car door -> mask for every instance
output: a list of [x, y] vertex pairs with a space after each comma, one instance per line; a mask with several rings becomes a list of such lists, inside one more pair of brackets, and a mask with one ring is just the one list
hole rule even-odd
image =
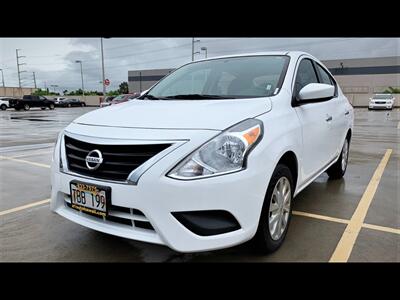
[[322, 83], [331, 85], [335, 87], [335, 93], [334, 97], [325, 103], [327, 108], [328, 116], [332, 119], [328, 123], [329, 129], [329, 133], [330, 139], [326, 142], [329, 143], [329, 151], [331, 159], [335, 159], [340, 153], [347, 131], [347, 126], [346, 113], [348, 113], [346, 105], [346, 99], [341, 95], [339, 95], [337, 83], [324, 67], [317, 62], [314, 62], [320, 82]]
[[[309, 180], [329, 164], [331, 157], [331, 146], [330, 137], [331, 127], [330, 123], [332, 120], [327, 101], [317, 101], [303, 103], [297, 102], [300, 104], [293, 106], [299, 119], [302, 127], [303, 148], [301, 162], [303, 177], [305, 181]], [[294, 100], [303, 87], [311, 83], [319, 83], [319, 79], [313, 61], [309, 58], [302, 58], [298, 65], [297, 71], [295, 77], [293, 91]]]

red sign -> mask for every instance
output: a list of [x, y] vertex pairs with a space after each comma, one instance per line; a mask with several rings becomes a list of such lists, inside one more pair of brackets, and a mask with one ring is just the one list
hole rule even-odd
[[110, 80], [109, 79], [105, 79], [104, 81], [104, 85], [108, 86], [110, 84]]

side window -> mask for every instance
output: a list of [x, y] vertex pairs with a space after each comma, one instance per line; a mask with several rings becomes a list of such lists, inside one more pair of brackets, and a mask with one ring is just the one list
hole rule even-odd
[[316, 63], [317, 68], [319, 75], [321, 83], [327, 84], [331, 85], [335, 87], [335, 98], [337, 95], [337, 86], [334, 80], [320, 65]]
[[44, 100], [46, 99], [42, 96], [39, 96], [39, 99], [37, 100]]
[[332, 85], [333, 85], [332, 81], [329, 75], [320, 65], [316, 64], [320, 77], [321, 81], [321, 83]]
[[300, 64], [298, 68], [295, 83], [294, 94], [298, 96], [298, 94], [302, 88], [310, 83], [319, 83], [318, 78], [312, 63], [311, 60], [307, 59], [303, 59], [300, 63]]

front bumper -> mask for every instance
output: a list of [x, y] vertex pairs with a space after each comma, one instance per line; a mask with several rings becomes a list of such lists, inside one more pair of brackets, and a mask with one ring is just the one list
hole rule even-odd
[[369, 109], [391, 109], [393, 108], [393, 104], [391, 103], [382, 104], [374, 103], [370, 103], [369, 105]]
[[[164, 176], [172, 167], [194, 149], [216, 134], [216, 132], [205, 131], [194, 136], [198, 137], [185, 143], [161, 159], [142, 175], [137, 185], [133, 185], [101, 181], [60, 172], [58, 168], [58, 151], [56, 146], [55, 157], [52, 166], [52, 192], [51, 209], [62, 216], [74, 222], [95, 230], [122, 237], [141, 241], [165, 245], [179, 252], [194, 252], [219, 249], [236, 245], [244, 242], [252, 238], [256, 232], [266, 189], [271, 175], [267, 170], [274, 170], [273, 161], [269, 162], [261, 169], [256, 167], [257, 156], [262, 156], [256, 147], [249, 158], [247, 169], [236, 173], [220, 176], [196, 180], [184, 181], [174, 179]], [[105, 185], [111, 187], [111, 199], [112, 205], [141, 211], [143, 213], [142, 220], [150, 223], [154, 230], [145, 229], [96, 218], [72, 209], [68, 205], [68, 200], [70, 196], [69, 183], [73, 180], [78, 180], [90, 184]], [[183, 225], [172, 213], [181, 212], [206, 211], [204, 210], [222, 210], [228, 212], [236, 219], [240, 228], [226, 233], [204, 236], [196, 234]], [[136, 218], [127, 214], [123, 217]]]

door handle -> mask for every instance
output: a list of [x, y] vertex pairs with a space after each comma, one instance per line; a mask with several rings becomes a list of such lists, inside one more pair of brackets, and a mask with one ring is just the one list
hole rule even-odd
[[328, 122], [332, 121], [333, 117], [332, 119], [332, 116], [327, 116], [326, 121]]
[[345, 115], [349, 115], [349, 111], [347, 111], [346, 110]]

